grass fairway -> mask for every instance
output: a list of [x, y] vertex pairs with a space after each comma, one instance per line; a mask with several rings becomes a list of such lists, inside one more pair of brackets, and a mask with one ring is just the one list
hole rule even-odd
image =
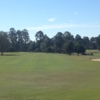
[[96, 54], [93, 56], [75, 56], [77, 55], [70, 56], [62, 54], [56, 54], [36, 53], [9, 53], [4, 56], [0, 56], [0, 100], [100, 100], [100, 62], [94, 62], [89, 59], [91, 58], [95, 58], [100, 57], [100, 54]]

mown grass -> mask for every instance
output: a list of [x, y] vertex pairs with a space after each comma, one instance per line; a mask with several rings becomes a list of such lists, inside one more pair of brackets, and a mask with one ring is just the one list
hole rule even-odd
[[94, 56], [78, 56], [74, 55], [70, 56], [62, 54], [56, 54], [38, 53], [6, 53], [5, 56], [0, 56], [0, 100], [100, 100], [100, 62], [94, 62], [89, 59], [94, 58], [100, 57], [99, 53], [94, 54]]

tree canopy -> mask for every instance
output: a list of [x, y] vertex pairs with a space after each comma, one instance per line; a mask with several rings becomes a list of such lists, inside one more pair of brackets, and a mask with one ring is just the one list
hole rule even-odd
[[85, 54], [86, 49], [96, 49], [100, 50], [100, 35], [96, 36], [98, 37], [93, 37], [89, 38], [88, 36], [84, 36], [83, 38], [78, 34], [75, 36], [72, 35], [71, 32], [67, 31], [63, 32], [65, 33], [59, 32], [57, 32], [55, 36], [51, 38], [48, 37], [47, 34], [44, 34], [43, 31], [40, 31], [36, 32], [35, 36], [36, 40], [37, 41], [34, 41], [30, 40], [30, 38], [29, 33], [27, 29], [19, 30], [15, 30], [14, 28], [10, 28], [9, 32], [0, 31], [0, 50], [2, 55], [3, 53], [3, 52], [7, 51], [14, 52], [18, 52], [22, 51], [27, 52], [39, 52], [56, 53], [63, 53], [71, 55], [73, 53], [77, 53], [78, 55], [81, 54]]
[[0, 31], [0, 51], [2, 56], [4, 54], [2, 53], [6, 51], [10, 48], [10, 44], [8, 36], [6, 32]]

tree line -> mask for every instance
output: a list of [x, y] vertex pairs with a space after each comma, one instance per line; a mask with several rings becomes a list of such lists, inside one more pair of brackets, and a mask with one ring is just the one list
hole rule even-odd
[[35, 34], [35, 38], [36, 40], [34, 41], [30, 40], [30, 38], [29, 33], [27, 29], [19, 30], [15, 30], [14, 28], [10, 28], [9, 32], [0, 31], [0, 51], [3, 56], [3, 52], [7, 51], [10, 52], [39, 52], [56, 53], [62, 53], [71, 55], [73, 53], [77, 53], [78, 55], [81, 54], [85, 54], [86, 49], [94, 49], [92, 50], [96, 49], [100, 50], [100, 35], [96, 36], [98, 37], [94, 37], [88, 38], [90, 37], [84, 36], [83, 38], [78, 34], [75, 36], [73, 36], [69, 31], [63, 32], [65, 33], [59, 32], [54, 36], [55, 37], [49, 38], [45, 33], [44, 35], [43, 31], [39, 31]]

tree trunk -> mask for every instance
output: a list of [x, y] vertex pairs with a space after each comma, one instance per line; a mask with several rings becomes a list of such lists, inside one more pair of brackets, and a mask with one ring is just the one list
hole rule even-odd
[[1, 55], [3, 55], [3, 52], [1, 52]]

